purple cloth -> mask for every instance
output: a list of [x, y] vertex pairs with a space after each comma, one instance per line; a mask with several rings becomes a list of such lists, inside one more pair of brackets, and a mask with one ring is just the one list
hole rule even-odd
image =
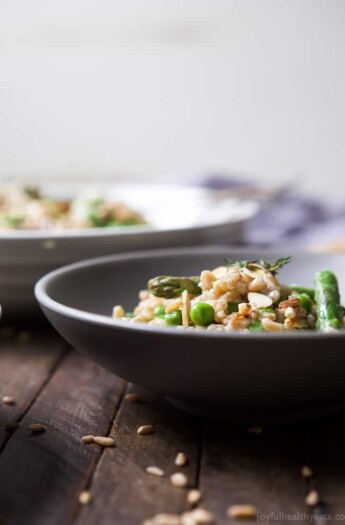
[[[339, 239], [345, 239], [345, 204], [343, 199], [335, 202], [327, 202], [304, 196], [288, 189], [283, 189], [274, 199], [263, 204], [262, 208], [254, 220], [250, 221], [246, 229], [245, 236], [245, 244], [264, 246], [298, 245], [307, 248], [314, 245], [326, 244]], [[259, 189], [260, 187], [249, 181], [244, 181], [239, 178], [214, 175], [210, 175], [202, 178], [201, 186], [216, 190], [225, 189]]]

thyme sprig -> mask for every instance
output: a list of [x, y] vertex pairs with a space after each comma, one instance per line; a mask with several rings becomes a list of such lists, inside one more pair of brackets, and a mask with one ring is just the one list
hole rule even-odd
[[226, 262], [228, 267], [235, 266], [242, 268], [247, 268], [251, 270], [255, 270], [260, 269], [265, 271], [270, 272], [274, 275], [284, 266], [290, 262], [293, 257], [289, 256], [280, 258], [273, 262], [267, 261], [261, 259], [253, 260], [232, 261], [226, 258]]

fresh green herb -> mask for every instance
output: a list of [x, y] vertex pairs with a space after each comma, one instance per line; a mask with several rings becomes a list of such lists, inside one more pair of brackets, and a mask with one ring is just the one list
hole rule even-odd
[[262, 325], [261, 321], [257, 320], [253, 320], [249, 325], [248, 328], [250, 331], [254, 331], [259, 332], [264, 331], [264, 329], [262, 326]]
[[39, 188], [36, 186], [24, 186], [23, 189], [24, 194], [33, 199], [39, 199], [41, 196]]
[[238, 303], [230, 302], [229, 302], [227, 307], [227, 311], [228, 315], [238, 312]]
[[275, 313], [273, 309], [269, 308], [265, 308], [261, 307], [260, 309], [259, 307], [259, 311], [263, 313]]
[[279, 258], [273, 262], [267, 261], [260, 259], [250, 261], [246, 260], [240, 261], [233, 261], [226, 259], [227, 265], [228, 267], [235, 266], [242, 268], [247, 268], [251, 270], [255, 270], [259, 269], [271, 272], [274, 276], [282, 267], [290, 262], [292, 258], [290, 255], [289, 257]]

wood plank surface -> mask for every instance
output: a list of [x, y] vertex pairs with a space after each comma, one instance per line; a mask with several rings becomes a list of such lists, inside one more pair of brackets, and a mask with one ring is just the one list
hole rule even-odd
[[320, 499], [320, 503], [316, 509], [319, 523], [345, 523], [345, 411], [332, 417], [322, 420], [315, 421], [308, 426], [308, 441], [307, 445], [309, 460], [315, 475], [310, 481], [310, 488], [318, 491]]
[[[111, 434], [116, 441], [116, 448], [105, 450], [99, 463], [91, 483], [90, 490], [94, 498], [90, 505], [80, 510], [76, 525], [94, 525], [98, 523], [105, 525], [139, 525], [146, 519], [159, 512], [181, 513], [188, 508], [186, 501], [187, 489], [171, 486], [170, 475], [177, 471], [185, 473], [189, 477], [190, 487], [195, 487], [198, 469], [200, 430], [200, 424], [198, 420], [179, 411], [170, 405], [162, 398], [132, 387], [132, 391], [143, 393], [144, 402], [134, 404], [124, 400], [115, 421]], [[186, 467], [178, 467], [174, 464], [175, 456], [180, 451], [185, 452], [190, 461]], [[160, 478], [147, 474], [145, 468], [150, 465], [157, 466], [165, 471], [165, 476]], [[157, 430], [153, 434], [141, 436], [136, 433], [138, 426], [150, 424]]]
[[[84, 434], [104, 435], [108, 434], [124, 386], [124, 382], [72, 351], [63, 361], [54, 375], [23, 418], [20, 427], [15, 432], [0, 456], [0, 520], [6, 525], [67, 525], [71, 523], [78, 508], [78, 494], [87, 484], [103, 449], [96, 444], [88, 445], [83, 444], [80, 439]], [[37, 422], [44, 424], [47, 430], [42, 434], [30, 435], [29, 425]]]
[[[191, 417], [170, 406], [163, 398], [133, 386], [127, 387], [127, 392], [140, 392], [143, 398], [141, 403], [131, 403], [122, 397], [125, 383], [69, 349], [51, 330], [43, 332], [32, 332], [29, 341], [23, 332], [9, 340], [2, 339], [0, 351], [0, 396], [9, 395], [15, 399], [15, 405], [0, 404], [0, 424], [19, 420], [20, 427], [12, 433], [0, 431], [0, 525], [140, 525], [143, 521], [159, 512], [181, 513], [189, 508], [186, 499], [187, 490], [171, 486], [170, 475], [178, 470], [189, 477], [189, 487], [199, 487], [204, 497], [202, 505], [214, 513], [217, 525], [228, 525], [234, 521], [226, 517], [226, 510], [230, 505], [247, 503], [256, 506], [260, 523], [314, 523], [320, 525], [345, 522], [345, 413], [310, 423], [275, 427], [262, 425], [262, 433], [248, 433], [248, 425], [232, 425]], [[85, 445], [79, 440], [84, 434], [109, 435], [115, 439], [116, 447], [104, 449], [95, 444]], [[310, 509], [305, 504], [305, 495], [314, 488], [320, 495], [321, 503]], [[174, 463], [176, 453], [184, 451], [190, 461], [186, 467], [177, 467]], [[43, 434], [30, 435], [29, 425], [36, 422], [44, 424], [47, 430]], [[137, 435], [137, 427], [151, 423], [157, 432], [144, 436]], [[145, 470], [147, 466], [156, 466], [166, 471], [163, 478], [152, 477]], [[85, 489], [90, 491], [92, 499], [88, 506], [79, 505], [78, 496]], [[307, 481], [302, 478], [301, 469], [306, 463], [314, 469], [315, 476]]]
[[309, 512], [304, 503], [306, 492], [305, 482], [301, 475], [301, 468], [306, 462], [304, 435], [295, 427], [264, 427], [261, 434], [250, 433], [247, 426], [233, 426], [218, 422], [207, 421], [205, 427], [199, 485], [205, 499], [205, 506], [213, 512], [219, 525], [228, 524], [232, 521], [225, 516], [228, 506], [239, 504], [250, 504], [256, 507], [258, 514], [258, 522], [287, 523], [292, 521], [287, 515], [294, 514], [293, 523], [305, 523], [303, 513]]
[[[5, 423], [20, 421], [38, 394], [45, 385], [67, 349], [66, 343], [51, 331], [45, 333], [21, 331], [14, 333], [10, 339], [3, 336], [0, 340], [0, 449], [13, 434], [4, 429]], [[8, 405], [2, 402], [3, 396], [11, 396], [16, 404]]]

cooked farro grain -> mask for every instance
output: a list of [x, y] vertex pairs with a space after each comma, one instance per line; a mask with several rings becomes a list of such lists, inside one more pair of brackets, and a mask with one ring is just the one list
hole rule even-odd
[[[228, 332], [239, 331], [243, 333], [256, 332], [284, 332], [320, 328], [317, 316], [318, 308], [313, 293], [304, 288], [299, 291], [293, 285], [290, 287], [278, 281], [276, 273], [290, 258], [282, 258], [272, 263], [265, 261], [241, 261], [213, 269], [205, 269], [196, 277], [181, 277], [159, 276], [149, 281], [147, 290], [142, 290], [139, 294], [139, 303], [134, 309], [132, 318], [125, 316], [123, 308], [118, 304], [114, 309], [114, 315], [127, 322], [137, 322], [146, 323], [156, 326], [174, 326], [178, 329], [191, 330], [204, 330]], [[339, 304], [338, 309], [339, 313], [338, 318], [329, 322], [321, 331], [329, 331], [345, 327], [344, 309]]]

